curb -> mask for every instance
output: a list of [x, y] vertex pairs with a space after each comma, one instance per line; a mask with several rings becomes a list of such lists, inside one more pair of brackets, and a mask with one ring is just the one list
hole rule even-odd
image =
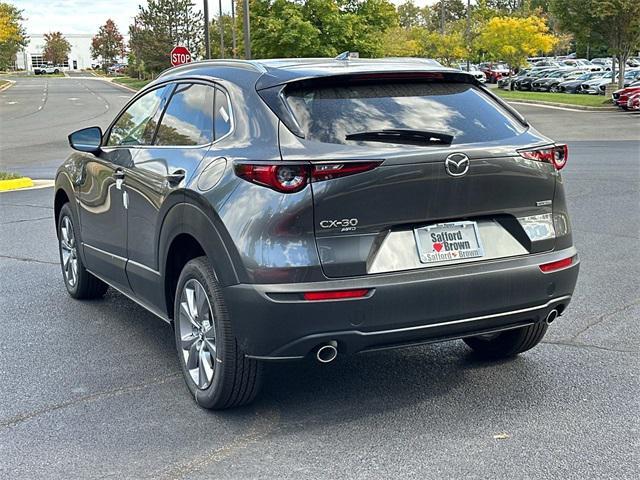
[[515, 104], [532, 105], [554, 107], [561, 108], [569, 110], [578, 111], [605, 112], [617, 111], [619, 109], [614, 106], [605, 106], [601, 107], [583, 106], [563, 103], [555, 102], [551, 102], [532, 100], [512, 100], [500, 97], [505, 101], [511, 104]]
[[14, 84], [16, 83], [14, 80], [2, 79], [5, 80], [10, 83], [7, 84], [0, 87], [0, 91], [3, 91], [9, 88]]
[[114, 79], [109, 79], [101, 77], [97, 77], [95, 78], [99, 78], [104, 81], [111, 83], [111, 84], [124, 89], [131, 92], [137, 93], [140, 90], [136, 90], [121, 84], [114, 81]]
[[0, 191], [8, 191], [32, 187], [34, 186], [33, 180], [28, 177], [21, 177], [21, 178], [6, 180], [0, 180]]
[[54, 180], [32, 180], [32, 186], [25, 187], [15, 188], [4, 190], [0, 187], [0, 194], [4, 193], [8, 193], [18, 191], [28, 191], [38, 189], [48, 188], [53, 187], [55, 183]]

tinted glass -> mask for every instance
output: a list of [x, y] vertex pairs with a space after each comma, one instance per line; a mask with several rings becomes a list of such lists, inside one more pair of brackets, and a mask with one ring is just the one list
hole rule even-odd
[[346, 135], [366, 131], [400, 128], [443, 132], [454, 136], [453, 144], [483, 142], [512, 137], [524, 131], [524, 127], [486, 94], [469, 84], [455, 83], [386, 83], [373, 85], [358, 85], [292, 90], [287, 92], [287, 100], [308, 138], [324, 142], [351, 144], [355, 142], [345, 140]]
[[210, 86], [199, 84], [179, 84], [173, 94], [162, 118], [155, 140], [155, 145], [203, 145], [213, 141], [213, 116], [215, 89]]
[[156, 124], [154, 117], [158, 111], [161, 104], [166, 87], [162, 87], [152, 91], [144, 95], [134, 102], [119, 118], [111, 130], [107, 146], [130, 145], [147, 145], [151, 144], [155, 130]]
[[218, 139], [227, 134], [231, 129], [231, 116], [229, 104], [227, 96], [222, 90], [216, 88], [215, 117], [215, 138]]

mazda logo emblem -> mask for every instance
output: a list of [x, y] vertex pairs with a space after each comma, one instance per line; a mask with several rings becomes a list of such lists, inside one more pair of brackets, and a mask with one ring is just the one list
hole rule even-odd
[[455, 177], [461, 176], [465, 175], [468, 171], [470, 166], [470, 162], [468, 157], [464, 154], [460, 153], [455, 153], [448, 156], [445, 161], [445, 169], [448, 174]]

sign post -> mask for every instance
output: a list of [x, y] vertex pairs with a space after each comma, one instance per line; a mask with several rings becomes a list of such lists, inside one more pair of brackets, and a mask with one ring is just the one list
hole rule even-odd
[[171, 64], [172, 66], [176, 66], [192, 62], [192, 57], [190, 51], [186, 47], [182, 46], [177, 46], [172, 49], [170, 54]]

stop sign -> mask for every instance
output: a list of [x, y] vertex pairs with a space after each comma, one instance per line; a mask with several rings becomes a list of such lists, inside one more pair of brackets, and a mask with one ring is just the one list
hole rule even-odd
[[172, 66], [176, 66], [191, 62], [192, 60], [191, 53], [186, 47], [182, 46], [177, 46], [172, 49], [170, 56]]

